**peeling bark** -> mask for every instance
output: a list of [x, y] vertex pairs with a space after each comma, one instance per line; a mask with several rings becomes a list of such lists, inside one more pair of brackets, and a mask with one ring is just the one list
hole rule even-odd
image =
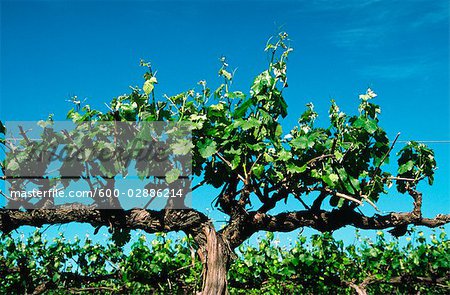
[[227, 274], [229, 266], [231, 251], [226, 240], [224, 240], [221, 234], [217, 233], [213, 227], [204, 227], [204, 233], [206, 237], [206, 245], [198, 250], [204, 266], [203, 271], [203, 290], [198, 294], [205, 295], [223, 295], [228, 293], [227, 286]]

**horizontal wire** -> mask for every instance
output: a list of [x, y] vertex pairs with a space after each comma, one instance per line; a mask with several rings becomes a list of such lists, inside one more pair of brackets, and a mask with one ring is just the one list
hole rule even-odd
[[404, 141], [397, 141], [400, 143], [407, 143], [411, 141], [413, 141], [423, 143], [450, 143], [450, 140], [412, 140], [406, 141], [402, 140]]

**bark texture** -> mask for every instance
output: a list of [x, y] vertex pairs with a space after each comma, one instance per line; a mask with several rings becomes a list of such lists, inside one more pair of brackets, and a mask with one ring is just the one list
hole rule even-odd
[[227, 286], [227, 274], [230, 260], [231, 250], [227, 242], [223, 238], [221, 234], [217, 233], [213, 227], [205, 227], [204, 231], [207, 241], [205, 246], [199, 249], [199, 254], [204, 265], [203, 272], [203, 289], [200, 295], [220, 295], [228, 293]]

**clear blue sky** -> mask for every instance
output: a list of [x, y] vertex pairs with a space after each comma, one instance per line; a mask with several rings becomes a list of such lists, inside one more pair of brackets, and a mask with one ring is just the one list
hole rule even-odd
[[[157, 95], [172, 95], [195, 86], [199, 80], [206, 79], [211, 87], [218, 84], [217, 73], [220, 56], [225, 55], [232, 68], [237, 68], [235, 88], [247, 92], [254, 76], [264, 69], [267, 58], [263, 50], [266, 40], [281, 28], [289, 33], [294, 51], [290, 58], [288, 71], [289, 85], [285, 96], [289, 106], [289, 116], [283, 123], [286, 131], [292, 127], [307, 102], [313, 101], [322, 121], [326, 123], [330, 99], [334, 98], [345, 112], [356, 112], [359, 94], [371, 86], [378, 95], [376, 102], [382, 106], [382, 123], [392, 140], [397, 132], [402, 132], [400, 140], [450, 140], [449, 59], [449, 7], [447, 0], [424, 1], [418, 0], [400, 1], [366, 0], [329, 1], [318, 0], [298, 1], [61, 1], [1, 1], [1, 120], [37, 120], [46, 118], [47, 114], [54, 113], [56, 120], [62, 120], [70, 106], [65, 100], [74, 94], [100, 109], [113, 97], [128, 92], [128, 85], [141, 85], [143, 70], [138, 66], [141, 58], [151, 61], [158, 74]], [[431, 217], [438, 213], [450, 213], [450, 143], [430, 144], [435, 150], [439, 168], [436, 174], [436, 183], [432, 188], [424, 186], [424, 214]], [[409, 210], [410, 198], [393, 193], [380, 203], [381, 211]], [[210, 206], [210, 201], [196, 200], [199, 210]], [[210, 190], [206, 189], [201, 193], [210, 194]]]

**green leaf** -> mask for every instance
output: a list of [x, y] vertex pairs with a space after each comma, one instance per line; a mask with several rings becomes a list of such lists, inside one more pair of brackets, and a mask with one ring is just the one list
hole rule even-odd
[[403, 174], [411, 170], [414, 166], [414, 162], [411, 160], [406, 163], [402, 165], [398, 168], [398, 174]]
[[240, 159], [240, 155], [235, 155], [232, 161], [231, 162], [231, 169], [233, 170], [237, 168], [239, 166], [241, 158]]
[[225, 151], [224, 153], [227, 154], [240, 155], [242, 152], [240, 148], [236, 149], [235, 150], [232, 146], [230, 149]]
[[232, 78], [232, 74], [225, 70], [226, 69], [222, 69], [219, 71], [219, 75], [223, 76], [224, 77], [228, 80], [231, 80]]
[[280, 116], [281, 114], [282, 118], [285, 118], [287, 115], [287, 110], [288, 106], [286, 102], [282, 96], [280, 95], [278, 99], [278, 103], [280, 108]]
[[245, 98], [245, 94], [243, 92], [239, 91], [233, 91], [235, 92], [231, 92], [226, 95], [230, 98], [234, 98], [243, 99]]
[[360, 190], [360, 184], [359, 180], [354, 178], [350, 176], [348, 178], [350, 181], [353, 187], [355, 187], [355, 189]]
[[165, 175], [167, 183], [170, 184], [176, 181], [179, 177], [181, 173], [182, 172], [178, 169], [174, 168], [166, 173]]
[[15, 159], [11, 159], [11, 160], [7, 162], [7, 170], [12, 171], [18, 170], [19, 169], [19, 165]]
[[244, 116], [248, 108], [253, 105], [253, 102], [251, 98], [245, 100], [240, 106], [235, 109], [233, 116], [235, 118], [240, 118]]
[[369, 119], [361, 117], [354, 121], [353, 126], [356, 127], [364, 128], [369, 134], [372, 134], [376, 132], [378, 128], [376, 121], [372, 119]]
[[283, 132], [281, 124], [278, 124], [276, 128], [275, 135], [276, 137], [280, 137], [281, 136]]
[[274, 160], [274, 158], [270, 155], [268, 153], [264, 153], [264, 160], [267, 162], [273, 162]]
[[302, 149], [303, 150], [307, 148], [309, 143], [308, 138], [309, 137], [303, 136], [299, 137], [297, 137], [292, 140], [289, 144], [294, 148], [298, 149]]
[[148, 95], [153, 91], [154, 87], [152, 80], [151, 79], [146, 81], [145, 82], [143, 86], [144, 93]]
[[337, 174], [332, 173], [330, 174], [324, 175], [322, 178], [325, 183], [330, 186], [336, 186], [334, 185], [338, 182], [339, 178]]
[[55, 273], [52, 277], [52, 280], [55, 284], [60, 278], [60, 274], [59, 273]]
[[291, 173], [301, 173], [305, 171], [307, 167], [307, 165], [306, 164], [302, 166], [298, 166], [292, 163], [288, 163], [290, 164], [287, 164], [287, 171]]
[[311, 172], [311, 176], [315, 178], [319, 178], [318, 179], [322, 178], [321, 175], [317, 169], [312, 169]]
[[172, 151], [175, 155], [185, 155], [189, 153], [194, 147], [194, 146], [190, 140], [184, 139], [182, 139], [177, 142], [171, 145]]
[[375, 248], [371, 248], [369, 251], [370, 256], [375, 257], [379, 256], [378, 255], [378, 253], [376, 249]]
[[288, 151], [284, 149], [281, 149], [278, 153], [278, 159], [285, 162], [286, 161], [292, 158], [292, 154]]
[[224, 104], [222, 103], [217, 103], [219, 104], [215, 104], [210, 106], [211, 110], [218, 111], [223, 111], [224, 109]]
[[263, 165], [262, 165], [257, 164], [253, 166], [252, 171], [254, 175], [258, 178], [260, 178], [262, 176], [265, 169]]
[[367, 123], [364, 128], [365, 128], [365, 129], [368, 133], [372, 134], [376, 132], [378, 128], [377, 124], [375, 120], [368, 120]]
[[236, 120], [236, 121], [234, 124], [235, 127], [241, 127], [244, 131], [248, 130], [252, 128], [258, 127], [261, 125], [261, 121], [260, 121], [253, 117], [251, 117], [246, 120], [240, 119]]
[[255, 96], [259, 95], [265, 88], [271, 88], [274, 82], [274, 79], [270, 74], [268, 70], [266, 70], [256, 77], [253, 84], [251, 88], [252, 92], [252, 95]]
[[254, 144], [246, 143], [246, 146], [251, 150], [255, 151], [259, 151], [263, 149], [264, 148], [264, 144], [262, 143], [258, 143]]
[[37, 125], [41, 127], [41, 128], [45, 128], [45, 127], [53, 125], [52, 124], [52, 122], [50, 121], [39, 120], [37, 123]]
[[215, 154], [217, 150], [217, 143], [210, 139], [206, 139], [205, 143], [201, 143], [200, 141], [197, 145], [199, 147], [199, 151], [200, 155], [204, 158], [208, 158]]

